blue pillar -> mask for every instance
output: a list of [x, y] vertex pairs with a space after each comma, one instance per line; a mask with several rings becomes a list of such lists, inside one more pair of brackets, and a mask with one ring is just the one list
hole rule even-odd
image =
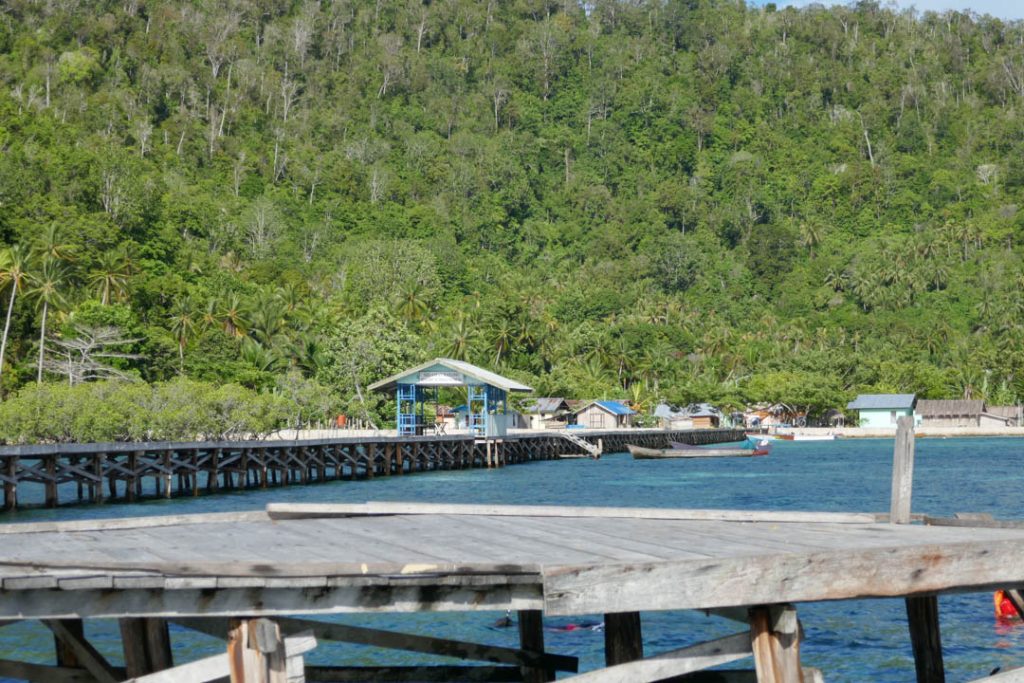
[[396, 384], [396, 425], [398, 435], [414, 435], [416, 424], [416, 406], [419, 389], [415, 384]]

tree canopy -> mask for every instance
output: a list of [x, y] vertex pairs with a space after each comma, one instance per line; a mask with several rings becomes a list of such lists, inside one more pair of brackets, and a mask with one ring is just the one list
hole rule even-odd
[[85, 328], [110, 325], [131, 341], [116, 369], [153, 384], [184, 378], [278, 394], [317, 395], [304, 381], [328, 384], [339, 409], [366, 408], [356, 389], [395, 363], [445, 355], [493, 367], [552, 395], [724, 403], [782, 401], [821, 414], [861, 390], [914, 391], [925, 397], [982, 397], [999, 404], [1024, 400], [1024, 265], [1021, 258], [1024, 223], [1024, 25], [969, 13], [897, 11], [868, 0], [848, 6], [775, 9], [729, 0], [551, 1], [187, 0], [6, 0], [0, 15], [0, 308], [4, 321], [0, 392], [5, 396], [42, 378], [60, 381], [58, 353]]

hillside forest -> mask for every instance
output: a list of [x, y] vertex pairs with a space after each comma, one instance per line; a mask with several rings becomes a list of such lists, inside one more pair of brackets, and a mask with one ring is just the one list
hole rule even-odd
[[[972, 397], [1009, 405], [1024, 397], [1024, 24], [966, 13], [898, 11], [867, 0], [844, 7], [777, 8], [727, 0], [402, 0], [5, 0], [0, 7], [0, 394], [0, 438], [130, 438], [218, 428], [192, 424], [213, 413], [256, 432], [280, 423], [314, 422], [343, 412], [386, 424], [392, 405], [364, 388], [394, 370], [436, 356], [469, 360], [525, 382], [543, 396], [628, 398], [642, 412], [657, 402], [709, 401], [725, 407], [780, 401], [818, 417], [861, 392], [913, 392], [928, 398]], [[172, 415], [170, 428], [126, 424], [131, 414]]]

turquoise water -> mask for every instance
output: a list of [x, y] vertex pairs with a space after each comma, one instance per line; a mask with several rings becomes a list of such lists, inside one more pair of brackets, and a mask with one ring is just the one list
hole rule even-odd
[[[607, 456], [598, 461], [570, 460], [517, 465], [501, 470], [472, 470], [217, 495], [193, 499], [27, 511], [0, 517], [1, 522], [36, 521], [260, 509], [270, 502], [361, 502], [372, 500], [526, 504], [546, 504], [854, 511], [883, 511], [888, 509], [893, 441], [889, 440], [848, 440], [832, 442], [780, 443], [769, 458], [671, 461], [634, 461], [624, 454]], [[924, 439], [917, 442], [912, 510], [942, 516], [961, 511], [990, 512], [1001, 518], [1024, 518], [1024, 439]], [[914, 673], [902, 599], [799, 605], [807, 639], [802, 648], [803, 663], [823, 669], [829, 682], [911, 681]], [[1024, 627], [1002, 627], [993, 622], [990, 593], [942, 597], [939, 603], [948, 681], [966, 681], [981, 677], [994, 669], [1024, 665]], [[492, 627], [500, 613], [339, 616], [342, 622], [513, 646], [517, 644], [516, 630]], [[736, 632], [739, 625], [693, 613], [664, 612], [643, 614], [645, 652], [653, 653]], [[309, 662], [353, 665], [439, 663], [442, 659], [324, 642], [309, 656]], [[37, 624], [21, 623], [0, 629], [0, 656], [52, 664], [52, 638]], [[592, 631], [547, 631], [545, 641], [549, 650], [579, 656], [584, 670], [602, 665], [603, 634]], [[218, 641], [177, 628], [171, 632], [177, 660], [182, 661], [222, 651]], [[120, 661], [116, 623], [89, 622], [86, 633], [111, 661]], [[545, 622], [552, 628], [587, 619], [559, 618]]]

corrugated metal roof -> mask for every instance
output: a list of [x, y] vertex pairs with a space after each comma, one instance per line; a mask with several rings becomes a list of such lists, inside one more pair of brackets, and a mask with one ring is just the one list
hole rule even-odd
[[960, 417], [965, 416], [976, 417], [986, 410], [984, 401], [980, 400], [932, 400], [923, 399], [916, 401], [915, 412], [923, 417]]
[[377, 382], [367, 387], [371, 391], [384, 391], [392, 389], [398, 382], [433, 366], [442, 366], [453, 370], [482, 383], [497, 387], [508, 392], [531, 392], [532, 388], [528, 386], [466, 362], [452, 359], [437, 358]]
[[592, 400], [582, 408], [574, 412], [582, 413], [593, 405], [597, 405], [597, 407], [613, 415], [636, 415], [636, 412], [627, 405], [616, 400]]
[[533, 414], [557, 413], [557, 412], [570, 409], [564, 398], [542, 397], [532, 400], [524, 405], [523, 412]]
[[916, 394], [861, 394], [853, 401], [847, 404], [847, 409], [856, 410], [881, 410], [904, 409], [913, 409], [915, 402]]
[[665, 403], [659, 403], [654, 410], [653, 415], [660, 418], [669, 419], [683, 418], [688, 416], [685, 409], [675, 408]]

